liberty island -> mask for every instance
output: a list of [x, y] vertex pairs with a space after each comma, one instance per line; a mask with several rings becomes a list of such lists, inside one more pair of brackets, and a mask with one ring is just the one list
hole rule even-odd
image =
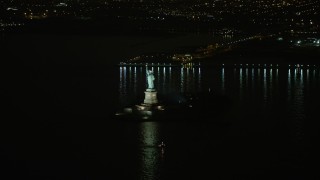
[[142, 119], [143, 120], [149, 119], [155, 114], [159, 114], [161, 110], [162, 111], [164, 110], [164, 106], [158, 103], [157, 92], [154, 85], [154, 81], [155, 79], [153, 70], [149, 70], [147, 64], [146, 67], [146, 73], [147, 87], [144, 93], [145, 93], [145, 97], [143, 103], [122, 109], [124, 110], [115, 114], [118, 116], [123, 116], [128, 117], [126, 116], [131, 116], [134, 118]]

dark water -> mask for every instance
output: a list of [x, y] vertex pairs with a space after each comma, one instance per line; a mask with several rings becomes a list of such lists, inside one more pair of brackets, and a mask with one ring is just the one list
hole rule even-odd
[[[214, 65], [216, 66], [183, 68], [177, 67], [154, 67], [155, 77], [155, 85], [159, 93], [164, 98], [166, 94], [188, 92], [203, 92], [208, 91], [229, 97], [231, 102], [226, 115], [221, 117], [212, 116], [210, 121], [202, 121], [196, 118], [192, 121], [140, 122], [142, 123], [115, 120], [112, 116], [116, 108], [142, 101], [145, 84], [145, 67], [139, 67], [57, 67], [59, 71], [52, 73], [53, 68], [28, 71], [24, 68], [15, 76], [17, 81], [10, 83], [8, 95], [10, 102], [5, 109], [8, 116], [4, 117], [2, 129], [1, 163], [4, 174], [14, 179], [26, 178], [37, 179], [200, 179], [208, 178], [213, 179], [272, 179], [280, 177], [288, 179], [314, 178], [318, 176], [316, 164], [319, 158], [317, 145], [319, 128], [318, 108], [320, 84], [319, 68], [313, 66], [298, 68], [282, 66], [241, 67]], [[167, 146], [163, 149], [156, 146], [163, 140]]]
[[[155, 85], [159, 93], [159, 97], [164, 97], [169, 94], [210, 92], [228, 97], [231, 101], [224, 116], [212, 116], [210, 121], [204, 121], [196, 118], [192, 121], [140, 122], [117, 121], [113, 116], [118, 108], [142, 101], [145, 84], [145, 69], [138, 67], [120, 67], [96, 63], [108, 60], [121, 54], [122, 43], [118, 43], [119, 51], [107, 53], [103, 40], [82, 40], [75, 37], [76, 43], [70, 38], [64, 41], [55, 38], [34, 40], [32, 36], [24, 40], [9, 41], [6, 48], [13, 58], [7, 58], [2, 67], [3, 109], [0, 130], [0, 173], [1, 179], [155, 179], [317, 179], [319, 166], [319, 127], [320, 75], [318, 66], [311, 65], [298, 68], [286, 65], [268, 65], [242, 67], [238, 64], [224, 67], [220, 65], [185, 68], [154, 67], [155, 75]], [[156, 147], [162, 140], [167, 146], [163, 149]], [[27, 61], [24, 57], [32, 57], [36, 60]], [[76, 49], [73, 44], [81, 44]], [[21, 51], [15, 50], [16, 45]]]
[[[318, 124], [317, 120], [316, 103], [319, 99], [319, 68], [311, 65], [299, 68], [287, 65], [279, 67], [275, 64], [245, 65], [241, 66], [238, 64], [234, 66], [222, 66], [181, 68], [173, 67], [153, 67], [156, 76], [155, 85], [159, 94], [212, 91], [215, 93], [229, 96], [233, 101], [228, 114], [223, 118], [217, 119], [213, 116], [211, 122], [201, 122], [201, 119], [195, 119], [193, 123], [175, 122], [145, 122], [137, 124], [128, 124], [124, 125], [136, 133], [131, 135], [132, 141], [139, 145], [137, 152], [140, 159], [137, 168], [138, 178], [145, 179], [189, 178], [194, 179], [206, 177], [219, 178], [229, 178], [236, 177], [241, 178], [259, 175], [272, 179], [274, 170], [284, 174], [284, 178], [305, 176], [304, 172], [308, 169], [316, 156], [313, 155], [313, 148], [317, 134]], [[145, 67], [119, 67], [119, 101], [123, 106], [138, 101], [137, 96], [142, 101], [145, 84]], [[163, 140], [168, 146], [163, 150], [156, 146]], [[215, 122], [227, 122], [225, 126]]]

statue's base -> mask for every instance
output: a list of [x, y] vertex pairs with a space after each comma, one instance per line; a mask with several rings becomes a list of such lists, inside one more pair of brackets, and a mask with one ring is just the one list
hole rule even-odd
[[126, 108], [125, 107], [123, 111], [116, 114], [116, 115], [120, 115], [126, 117], [130, 116], [139, 118], [140, 119], [145, 120], [150, 119], [155, 115], [163, 114], [161, 113], [165, 110], [164, 106], [158, 103], [157, 95], [157, 91], [154, 89], [146, 89], [145, 94], [145, 98], [143, 103], [130, 107]]
[[157, 91], [154, 90], [156, 89], [146, 89], [145, 94], [144, 104], [149, 105], [153, 105], [158, 103], [157, 95]]
[[143, 104], [133, 106], [131, 107], [124, 108], [123, 111], [116, 113], [116, 115], [126, 119], [131, 119], [131, 118], [145, 121], [146, 120], [152, 120], [155, 115], [156, 117], [163, 114], [163, 112], [165, 109], [163, 105], [157, 104], [149, 104], [141, 103]]

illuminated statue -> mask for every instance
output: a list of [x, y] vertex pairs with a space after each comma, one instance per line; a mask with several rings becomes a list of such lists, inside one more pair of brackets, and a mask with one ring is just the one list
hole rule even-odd
[[147, 76], [148, 89], [154, 89], [154, 82], [155, 78], [152, 70], [148, 70], [147, 68], [146, 72]]

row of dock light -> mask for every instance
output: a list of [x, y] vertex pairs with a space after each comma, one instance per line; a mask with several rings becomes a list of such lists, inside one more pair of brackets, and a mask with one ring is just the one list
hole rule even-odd
[[150, 67], [155, 66], [190, 66], [188, 67], [193, 66], [199, 66], [202, 64], [200, 63], [183, 63], [179, 64], [165, 63], [130, 63], [120, 62], [119, 66], [152, 66]]
[[[273, 64], [244, 64], [240, 63], [242, 64], [218, 64], [218, 66], [227, 67], [241, 67], [239, 68], [246, 67], [258, 67], [265, 68], [263, 67], [274, 68], [282, 67], [297, 68], [318, 68], [319, 66], [320, 65], [312, 64], [289, 64], [285, 65]], [[183, 63], [179, 64], [165, 63], [120, 63], [119, 66], [141, 66], [160, 67], [171, 67], [176, 66], [174, 67], [190, 68], [197, 67], [201, 66], [201, 63]]]
[[[281, 66], [278, 64], [234, 64], [234, 67], [273, 67], [277, 68]], [[307, 64], [289, 64], [285, 65], [281, 65], [282, 67], [297, 68], [318, 68], [319, 66], [320, 65], [311, 64], [313, 65]], [[222, 66], [225, 66], [225, 64], [222, 64]]]

